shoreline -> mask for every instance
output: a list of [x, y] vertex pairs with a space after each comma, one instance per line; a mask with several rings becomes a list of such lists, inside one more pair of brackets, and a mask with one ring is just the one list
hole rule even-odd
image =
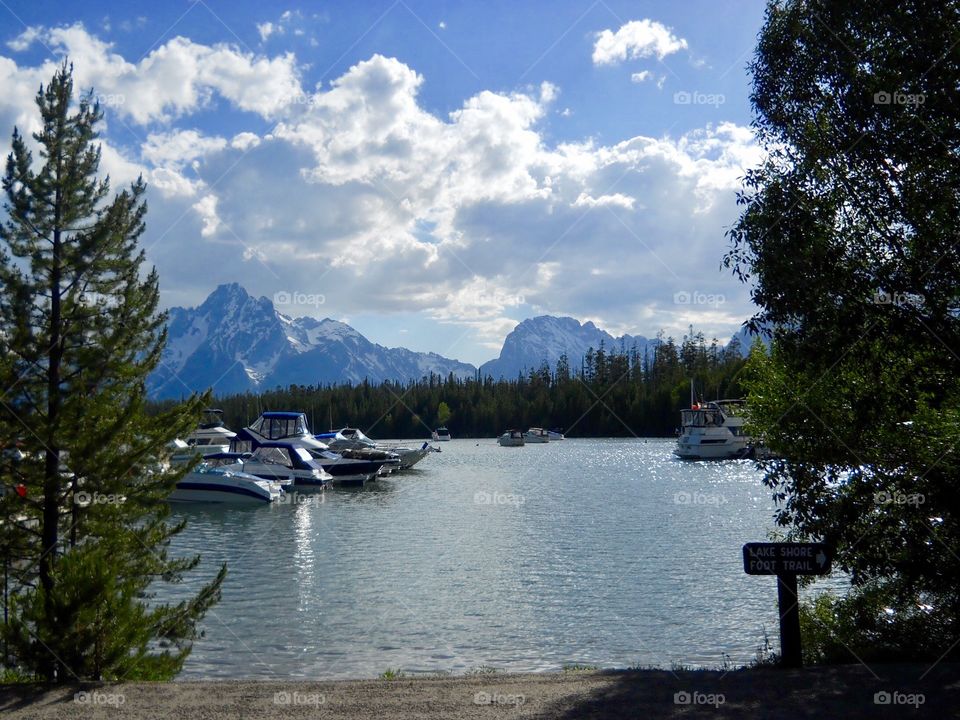
[[402, 677], [397, 679], [265, 681], [233, 680], [190, 680], [150, 683], [88, 683], [59, 686], [0, 685], [0, 715], [11, 718], [192, 718], [200, 719], [305, 717], [390, 719], [437, 718], [626, 718], [647, 717], [802, 718], [843, 717], [847, 719], [910, 715], [917, 717], [954, 717], [960, 707], [960, 662], [932, 665], [914, 664], [821, 666], [801, 669], [675, 670], [574, 671], [537, 674], [484, 674], [448, 677]]

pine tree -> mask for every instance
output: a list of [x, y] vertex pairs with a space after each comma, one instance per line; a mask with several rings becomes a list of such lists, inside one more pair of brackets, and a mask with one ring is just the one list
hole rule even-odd
[[47, 680], [173, 677], [185, 660], [204, 613], [218, 600], [225, 567], [196, 596], [175, 605], [152, 602], [151, 587], [156, 580], [177, 583], [200, 559], [168, 557], [169, 541], [185, 524], [168, 522], [169, 508], [164, 501], [185, 469], [166, 470], [166, 447], [173, 438], [191, 431], [208, 396], [195, 397], [152, 416], [146, 414], [145, 376], [157, 365], [166, 339], [164, 315], [157, 313], [158, 281], [155, 269], [141, 277], [144, 254], [136, 245], [145, 228], [145, 186], [141, 178], [109, 200], [109, 179], [97, 179], [101, 150], [95, 142], [102, 113], [88, 92], [73, 113], [72, 67], [64, 63], [36, 97], [43, 128], [32, 136], [41, 157], [36, 164], [27, 141], [15, 128], [3, 181], [5, 218], [0, 227], [0, 357], [0, 442], [18, 441], [25, 455], [19, 462], [0, 465], [4, 483], [18, 488], [0, 498], [0, 542], [12, 569], [10, 619], [4, 630], [11, 662]]

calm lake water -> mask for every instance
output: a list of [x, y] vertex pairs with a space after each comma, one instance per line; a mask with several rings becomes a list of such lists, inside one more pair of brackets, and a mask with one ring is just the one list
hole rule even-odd
[[772, 527], [773, 501], [749, 461], [690, 463], [672, 458], [673, 440], [574, 440], [502, 449], [491, 439], [451, 441], [411, 471], [384, 479], [361, 490], [332, 490], [308, 503], [246, 508], [179, 506], [173, 516], [189, 518], [189, 528], [175, 541], [173, 551], [203, 554], [200, 572], [208, 578], [224, 560], [229, 569], [222, 600], [205, 618], [205, 638], [197, 642], [181, 677], [350, 678], [375, 676], [392, 667], [411, 673], [446, 671], [460, 673], [483, 664], [512, 672], [556, 670], [568, 662], [613, 667], [682, 663], [701, 667], [752, 661], [765, 629], [775, 649], [778, 644], [775, 578], [744, 575], [740, 548], [746, 541], [764, 541]]

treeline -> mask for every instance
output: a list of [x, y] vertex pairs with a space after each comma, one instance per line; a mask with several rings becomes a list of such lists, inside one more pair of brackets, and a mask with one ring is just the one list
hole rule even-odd
[[685, 336], [679, 345], [671, 338], [663, 339], [645, 353], [626, 347], [591, 349], [575, 367], [563, 356], [552, 369], [544, 360], [539, 368], [511, 380], [475, 377], [467, 380], [431, 375], [414, 382], [373, 384], [309, 386], [303, 385], [218, 398], [214, 404], [223, 410], [225, 423], [233, 429], [248, 425], [264, 410], [293, 410], [306, 412], [314, 433], [346, 426], [358, 427], [374, 438], [428, 438], [432, 428], [445, 424], [456, 437], [493, 437], [512, 427], [524, 429], [533, 426], [558, 428], [573, 437], [640, 436], [672, 436], [679, 424], [679, 410], [689, 404], [691, 378], [702, 398], [739, 397], [743, 394], [737, 377], [744, 364], [737, 340], [723, 348], [715, 339], [709, 346], [701, 333]]

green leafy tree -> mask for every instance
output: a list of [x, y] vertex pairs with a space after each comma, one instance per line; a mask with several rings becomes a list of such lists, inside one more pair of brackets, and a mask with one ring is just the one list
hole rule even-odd
[[145, 227], [145, 186], [140, 179], [108, 201], [109, 181], [97, 177], [100, 156], [96, 127], [102, 115], [90, 92], [82, 97], [74, 112], [72, 68], [64, 64], [35, 98], [43, 125], [33, 136], [40, 158], [36, 163], [27, 140], [15, 129], [3, 181], [5, 218], [0, 226], [0, 302], [0, 441], [21, 451], [3, 453], [3, 481], [11, 489], [0, 500], [0, 543], [11, 568], [13, 596], [9, 623], [3, 628], [12, 662], [52, 682], [81, 678], [169, 678], [184, 662], [205, 611], [218, 600], [225, 567], [196, 596], [174, 605], [152, 602], [151, 585], [157, 581], [177, 583], [200, 559], [168, 557], [169, 541], [185, 524], [168, 522], [169, 508], [164, 501], [184, 471], [165, 470], [167, 443], [193, 429], [207, 397], [196, 397], [151, 416], [146, 413], [145, 377], [157, 365], [165, 339], [164, 316], [157, 313], [158, 291], [156, 271], [141, 275], [144, 256], [136, 244]]
[[836, 605], [859, 617], [854, 626], [864, 634], [881, 625], [912, 628], [903, 653], [939, 655], [960, 639], [960, 504], [955, 488], [960, 466], [960, 244], [957, 232], [960, 189], [960, 4], [956, 0], [888, 2], [771, 2], [752, 66], [756, 132], [767, 152], [766, 162], [747, 173], [726, 264], [750, 284], [759, 310], [753, 327], [776, 327], [773, 355], [755, 354], [750, 366], [749, 392], [756, 429], [782, 458], [764, 464], [765, 480], [780, 502], [777, 521], [799, 538], [820, 538], [837, 546], [837, 563], [854, 581], [853, 600]]
[[452, 415], [451, 409], [445, 401], [441, 401], [438, 406], [437, 413], [438, 426], [445, 426]]

